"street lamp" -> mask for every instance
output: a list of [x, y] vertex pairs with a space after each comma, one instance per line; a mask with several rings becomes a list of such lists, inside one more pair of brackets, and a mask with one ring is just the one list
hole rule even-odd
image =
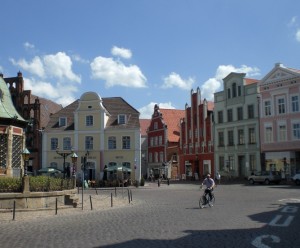
[[73, 151], [72, 155], [71, 156], [73, 166], [72, 171], [72, 176], [74, 181], [73, 182], [74, 189], [76, 187], [75, 172], [76, 165], [78, 157], [78, 155]]
[[65, 167], [65, 163], [66, 157], [67, 157], [74, 151], [70, 150], [72, 151], [59, 151], [59, 147], [56, 148], [56, 153], [62, 157], [63, 157], [63, 177], [65, 180], [65, 171], [66, 173]]
[[24, 162], [24, 176], [27, 176], [27, 172], [29, 157], [30, 153], [27, 148], [25, 148], [22, 153], [22, 155]]

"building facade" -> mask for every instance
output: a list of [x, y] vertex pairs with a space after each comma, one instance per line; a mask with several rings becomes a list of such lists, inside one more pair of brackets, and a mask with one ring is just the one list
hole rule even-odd
[[[63, 170], [66, 169], [70, 175], [74, 171], [78, 178], [82, 178], [82, 166], [85, 166], [85, 173], [84, 178], [87, 180], [99, 180], [103, 179], [104, 169], [108, 172], [108, 178], [117, 179], [122, 179], [125, 171], [132, 180], [141, 180], [141, 157], [139, 112], [131, 106], [123, 99], [119, 97], [101, 98], [96, 92], [87, 92], [82, 94], [81, 98], [51, 116], [50, 120], [43, 133], [43, 165], [55, 167]], [[79, 159], [73, 170], [70, 156], [73, 148]], [[62, 156], [64, 153], [69, 155]]]
[[259, 82], [260, 98], [260, 122], [261, 144], [261, 149], [264, 156], [264, 161], [263, 165], [265, 170], [274, 170], [281, 171], [287, 178], [300, 171], [300, 108], [299, 104], [300, 96], [300, 70], [288, 68], [279, 63], [276, 63], [273, 69]]
[[152, 115], [151, 122], [147, 132], [148, 138], [148, 177], [161, 178], [170, 178], [174, 179], [178, 178], [180, 174], [179, 161], [179, 146], [180, 130], [179, 125], [180, 121], [184, 116], [184, 110], [168, 109], [160, 109], [157, 103], [154, 107], [154, 111]]
[[141, 140], [141, 173], [145, 180], [146, 179], [148, 178], [148, 140], [147, 131], [149, 127], [150, 123], [150, 119], [140, 119]]
[[214, 134], [215, 146], [214, 153], [216, 169], [222, 176], [229, 177], [238, 177], [243, 178], [248, 176], [253, 172], [261, 170], [260, 143], [258, 100], [258, 88], [257, 86], [258, 80], [245, 78], [246, 73], [235, 73], [233, 72], [223, 79], [224, 90], [214, 94], [214, 115], [215, 129]]
[[199, 86], [196, 91], [191, 90], [190, 100], [191, 102], [191, 106], [185, 105], [185, 117], [181, 120], [180, 125], [180, 166], [181, 178], [186, 179], [194, 179], [198, 180], [210, 172], [213, 177], [215, 173], [214, 164], [213, 130], [213, 102], [209, 102], [205, 99], [201, 101], [201, 94]]

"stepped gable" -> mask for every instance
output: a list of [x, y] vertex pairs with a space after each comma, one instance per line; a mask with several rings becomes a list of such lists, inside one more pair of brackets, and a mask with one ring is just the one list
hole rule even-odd
[[162, 120], [167, 127], [168, 135], [168, 141], [171, 142], [179, 142], [180, 134], [180, 120], [185, 117], [185, 112], [184, 110], [170, 109], [161, 109], [160, 107], [159, 111], [161, 112], [162, 116]]
[[114, 129], [114, 128], [118, 129], [121, 127], [118, 123], [118, 115], [121, 114], [125, 114], [127, 119], [127, 123], [122, 125], [123, 128], [136, 128], [140, 127], [139, 119], [139, 115], [140, 113], [123, 99], [124, 98], [118, 97], [110, 97], [108, 98], [102, 98], [103, 102], [102, 101], [103, 105], [109, 113], [110, 115], [108, 121], [106, 125], [106, 129]]

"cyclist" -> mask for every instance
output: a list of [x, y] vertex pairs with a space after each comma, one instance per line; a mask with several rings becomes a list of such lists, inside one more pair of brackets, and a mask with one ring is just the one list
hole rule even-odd
[[204, 184], [206, 187], [205, 191], [205, 195], [208, 194], [209, 194], [210, 202], [212, 199], [212, 192], [215, 186], [215, 182], [214, 181], [211, 177], [210, 174], [207, 174], [206, 178], [203, 181], [201, 185], [201, 189], [202, 188]]

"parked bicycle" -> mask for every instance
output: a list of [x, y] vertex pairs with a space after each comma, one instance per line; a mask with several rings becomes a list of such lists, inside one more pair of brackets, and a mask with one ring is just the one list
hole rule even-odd
[[211, 191], [211, 194], [212, 198], [210, 199], [209, 193], [207, 193], [204, 189], [204, 192], [202, 196], [200, 197], [199, 201], [199, 205], [200, 209], [204, 208], [206, 206], [212, 207], [214, 205], [215, 201], [215, 197], [213, 193]]

